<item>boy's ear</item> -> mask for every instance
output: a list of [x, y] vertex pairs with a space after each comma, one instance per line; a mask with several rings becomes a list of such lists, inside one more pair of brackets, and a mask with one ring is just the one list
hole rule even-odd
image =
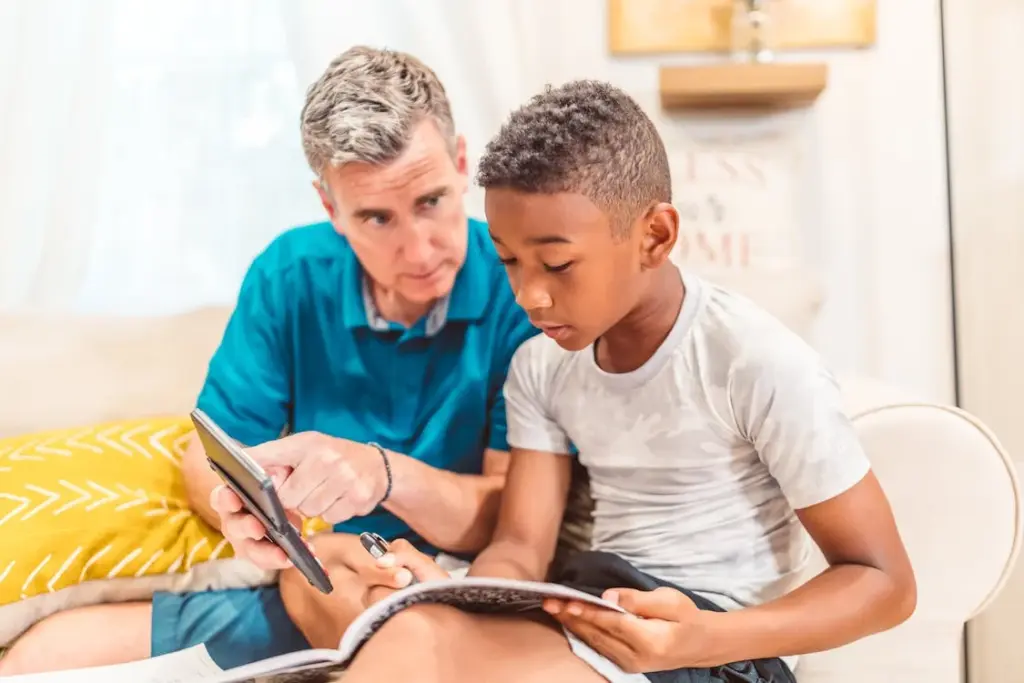
[[679, 221], [678, 212], [670, 203], [662, 202], [651, 207], [642, 219], [643, 223], [642, 251], [641, 258], [642, 267], [646, 269], [652, 269], [661, 265], [669, 258], [678, 237]]

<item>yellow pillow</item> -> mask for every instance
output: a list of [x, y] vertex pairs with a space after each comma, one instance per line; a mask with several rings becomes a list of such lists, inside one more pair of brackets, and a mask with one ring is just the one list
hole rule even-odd
[[[193, 427], [187, 416], [156, 419], [134, 420], [0, 439], [0, 648], [9, 644], [34, 623], [58, 611], [99, 603], [149, 599], [154, 591], [185, 591], [251, 587], [276, 581], [276, 572], [265, 572], [244, 561], [232, 558], [232, 550], [221, 535], [188, 508], [179, 462]], [[303, 532], [308, 535], [331, 528], [322, 519], [305, 520]]]
[[0, 440], [0, 606], [95, 579], [184, 573], [197, 563], [233, 555], [223, 536], [188, 508], [179, 462], [193, 426], [187, 416], [118, 422], [36, 434]]

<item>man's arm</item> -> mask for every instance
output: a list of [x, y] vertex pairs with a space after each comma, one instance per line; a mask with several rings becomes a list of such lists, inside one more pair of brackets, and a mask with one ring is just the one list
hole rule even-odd
[[[291, 357], [287, 334], [289, 309], [286, 292], [285, 272], [275, 262], [276, 250], [273, 244], [253, 261], [243, 280], [236, 305], [228, 321], [222, 338], [210, 362], [206, 378], [197, 400], [197, 406], [209, 415], [233, 439], [245, 445], [257, 444], [280, 436], [287, 424], [291, 399], [290, 364]], [[220, 527], [220, 519], [209, 503], [211, 492], [223, 482], [208, 466], [205, 452], [198, 438], [193, 436], [184, 452], [181, 464], [187, 497], [191, 508], [216, 529]]]
[[[531, 325], [523, 310], [514, 301], [509, 288], [496, 299], [502, 313], [496, 323], [495, 341], [501, 346], [495, 351], [489, 376], [487, 449], [484, 455], [482, 475], [459, 475], [436, 469], [417, 460], [400, 455], [392, 458], [394, 485], [392, 495], [384, 507], [410, 525], [413, 530], [436, 547], [453, 552], [478, 552], [488, 544], [494, 531], [509, 466], [508, 424], [504, 387], [513, 357], [524, 341], [536, 335], [539, 331]], [[507, 288], [502, 272], [499, 276]]]
[[412, 529], [434, 546], [450, 552], [477, 552], [487, 545], [491, 537], [497, 516], [509, 462], [509, 453], [499, 450], [487, 449], [484, 454], [482, 475], [464, 475], [438, 469], [405, 455], [388, 452], [393, 475], [393, 489], [385, 508], [408, 523]]
[[181, 461], [181, 467], [189, 506], [194, 511], [205, 521], [216, 529], [220, 529], [220, 518], [217, 512], [212, 508], [210, 500], [212, 490], [222, 483], [220, 477], [209, 467], [204, 449], [198, 437], [194, 434], [188, 442]]

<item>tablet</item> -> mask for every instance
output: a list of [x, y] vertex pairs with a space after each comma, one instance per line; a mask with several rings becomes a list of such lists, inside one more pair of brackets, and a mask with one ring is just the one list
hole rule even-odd
[[284, 508], [275, 490], [272, 480], [259, 465], [199, 408], [192, 411], [191, 416], [211, 468], [220, 476], [227, 486], [240, 497], [246, 509], [256, 517], [266, 528], [270, 540], [284, 551], [293, 564], [305, 576], [309, 583], [325, 594], [332, 592], [332, 585], [327, 573], [302, 538], [300, 533], [287, 518]]

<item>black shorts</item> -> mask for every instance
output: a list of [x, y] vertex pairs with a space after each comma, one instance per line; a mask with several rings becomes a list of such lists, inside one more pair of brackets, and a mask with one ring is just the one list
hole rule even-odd
[[[669, 587], [684, 593], [699, 609], [720, 612], [726, 611], [706, 598], [684, 588], [642, 572], [620, 557], [610, 553], [589, 551], [576, 554], [568, 558], [553, 577], [555, 582], [598, 596], [610, 588], [630, 588], [638, 590], [653, 590], [659, 587]], [[797, 683], [794, 675], [786, 663], [778, 658], [745, 661], [702, 669], [682, 669], [645, 673], [646, 678], [655, 683]]]

